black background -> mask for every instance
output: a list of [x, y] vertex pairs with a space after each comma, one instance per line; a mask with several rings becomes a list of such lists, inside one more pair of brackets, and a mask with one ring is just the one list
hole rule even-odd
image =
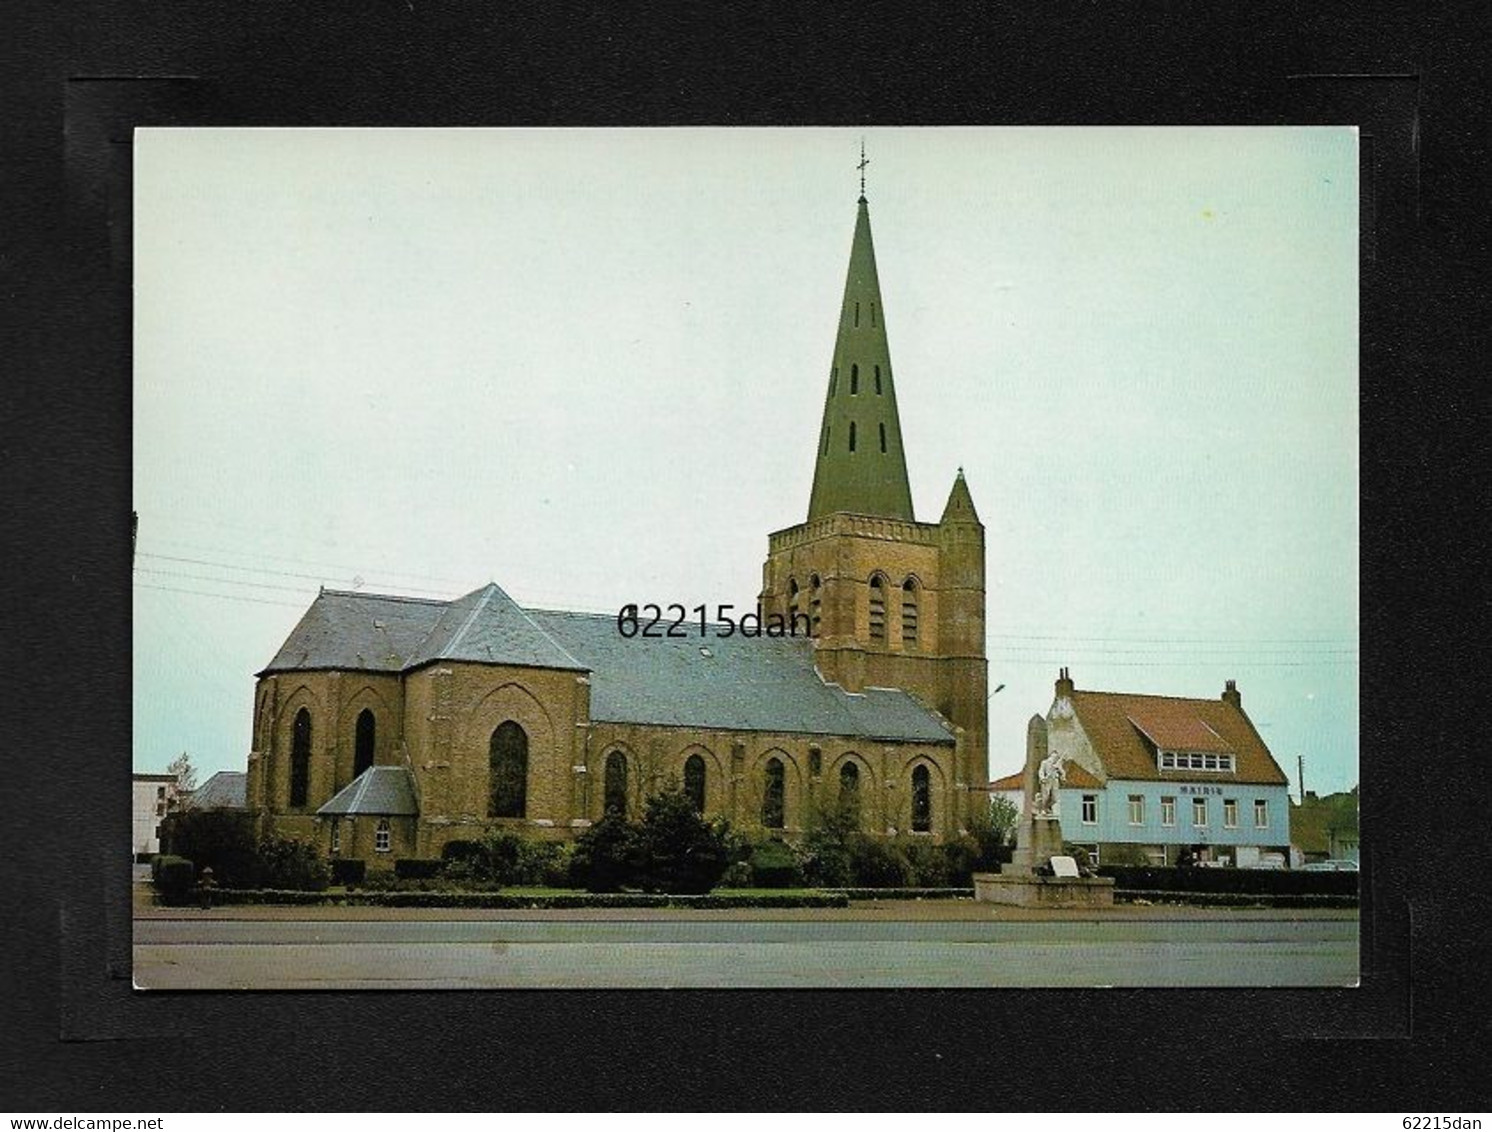
[[[551, 1108], [1370, 1109], [1443, 1112], [1488, 1107], [1485, 998], [1488, 962], [1486, 605], [1487, 310], [1486, 13], [1467, 5], [1069, 3], [908, 9], [893, 20], [873, 5], [461, 5], [414, 0], [307, 6], [168, 2], [5, 6], [0, 19], [5, 94], [3, 164], [4, 544], [10, 565], [3, 630], [4, 994], [0, 1108], [47, 1111]], [[1361, 383], [1363, 987], [1353, 990], [132, 994], [124, 830], [130, 814], [130, 139], [134, 125], [856, 125], [1073, 124], [1359, 124], [1364, 137]]]

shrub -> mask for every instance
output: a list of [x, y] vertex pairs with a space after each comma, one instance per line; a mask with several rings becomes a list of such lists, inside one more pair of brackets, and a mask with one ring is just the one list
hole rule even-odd
[[191, 898], [196, 880], [196, 870], [192, 861], [173, 855], [158, 855], [153, 863], [153, 883], [160, 896], [162, 903], [176, 905], [187, 903]]
[[798, 859], [789, 846], [780, 840], [770, 839], [754, 846], [750, 860], [753, 886], [764, 888], [790, 888], [803, 886], [804, 878]]
[[570, 871], [572, 882], [592, 893], [615, 893], [631, 882], [639, 871], [641, 846], [637, 830], [618, 814], [608, 813], [604, 818], [587, 829], [576, 841]]
[[639, 854], [641, 869], [636, 883], [645, 890], [684, 894], [705, 894], [716, 885], [731, 862], [731, 849], [724, 824], [707, 821], [697, 812], [688, 796], [680, 790], [670, 789], [648, 797], [639, 831]]
[[191, 859], [198, 868], [212, 867], [215, 883], [221, 887], [257, 887], [263, 883], [261, 863], [252, 827], [252, 819], [248, 814], [234, 811], [185, 809], [173, 812], [163, 820], [162, 845], [172, 855]]
[[826, 887], [843, 887], [852, 881], [852, 863], [848, 842], [855, 833], [856, 823], [852, 814], [846, 810], [833, 809], [816, 813], [811, 820], [810, 828], [802, 847], [802, 867], [806, 883]]
[[1131, 867], [1104, 864], [1097, 870], [1099, 875], [1113, 877], [1116, 891], [1230, 893], [1273, 897], [1315, 895], [1356, 896], [1358, 889], [1358, 873], [1219, 868]]
[[482, 842], [470, 840], [452, 840], [443, 845], [441, 859], [449, 864], [454, 862], [467, 863], [484, 860], [487, 854]]
[[426, 879], [435, 877], [440, 874], [444, 862], [439, 859], [403, 858], [395, 861], [394, 868], [394, 873], [397, 878], [406, 879]]
[[933, 888], [942, 888], [952, 885], [950, 854], [945, 846], [924, 838], [899, 838], [893, 845], [906, 862], [912, 878], [910, 887]]
[[337, 858], [330, 862], [331, 880], [332, 885], [341, 885], [349, 887], [355, 887], [363, 883], [366, 873], [366, 862], [361, 860]]
[[850, 839], [849, 847], [853, 885], [857, 887], [878, 887], [901, 888], [916, 887], [912, 867], [897, 844], [861, 834]]
[[1133, 844], [1120, 844], [1105, 848], [1103, 855], [1104, 864], [1118, 866], [1145, 867], [1150, 865], [1151, 861], [1141, 846]]
[[727, 888], [748, 888], [752, 886], [753, 878], [752, 870], [749, 861], [738, 860], [730, 864], [722, 875], [718, 887]]
[[321, 891], [326, 888], [330, 880], [330, 871], [326, 862], [316, 847], [301, 841], [272, 837], [261, 840], [258, 845], [259, 879], [255, 886], [287, 890]]

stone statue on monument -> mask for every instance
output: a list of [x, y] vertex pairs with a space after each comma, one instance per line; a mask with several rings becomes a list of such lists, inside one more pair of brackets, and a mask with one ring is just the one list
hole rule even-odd
[[1065, 759], [1063, 755], [1057, 752], [1051, 752], [1040, 763], [1038, 769], [1038, 788], [1034, 797], [1032, 811], [1034, 815], [1054, 818], [1059, 817], [1059, 788], [1065, 776], [1064, 765]]

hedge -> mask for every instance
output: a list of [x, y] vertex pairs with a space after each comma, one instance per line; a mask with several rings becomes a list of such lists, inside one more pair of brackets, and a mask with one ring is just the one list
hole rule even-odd
[[841, 908], [849, 906], [849, 898], [843, 893], [796, 893], [676, 895], [634, 893], [525, 895], [505, 892], [455, 892], [393, 891], [334, 894], [318, 892], [267, 890], [220, 890], [214, 893], [214, 903], [225, 905], [333, 905], [387, 907], [507, 909], [563, 909], [690, 908], [714, 910], [736, 908]]
[[1227, 893], [1254, 896], [1326, 895], [1357, 897], [1358, 873], [1313, 871], [1199, 867], [1175, 868], [1129, 866], [1100, 866], [1097, 875], [1114, 878], [1116, 891]]
[[910, 887], [888, 888], [852, 887], [831, 889], [830, 891], [843, 893], [851, 900], [874, 900], [973, 899], [976, 891], [971, 887], [926, 887], [922, 888]]
[[1356, 908], [1359, 902], [1357, 895], [1342, 895], [1317, 893], [1295, 894], [1256, 894], [1131, 890], [1115, 890], [1115, 901], [1123, 903], [1134, 903], [1141, 900], [1154, 904], [1181, 904], [1194, 906], [1308, 908]]
[[435, 877], [439, 875], [445, 862], [439, 859], [401, 858], [394, 862], [394, 876], [404, 879], [426, 879]]
[[331, 873], [331, 881], [332, 885], [355, 886], [362, 884], [365, 880], [367, 868], [366, 862], [362, 860], [337, 858], [330, 861]]
[[152, 866], [154, 886], [159, 893], [163, 904], [179, 904], [187, 902], [193, 893], [196, 881], [196, 871], [193, 862], [184, 858], [168, 855], [159, 855], [154, 860]]

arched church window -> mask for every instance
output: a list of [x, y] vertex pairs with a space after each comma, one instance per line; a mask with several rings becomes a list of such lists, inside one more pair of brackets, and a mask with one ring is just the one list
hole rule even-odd
[[852, 364], [851, 368], [850, 383], [850, 395], [858, 395], [858, 364]]
[[875, 393], [880, 396], [883, 392], [882, 388], [881, 369], [877, 364], [874, 368], [874, 379]]
[[820, 634], [821, 610], [821, 581], [819, 575], [813, 574], [810, 579], [810, 625], [811, 635], [816, 639]]
[[902, 589], [902, 605], [901, 610], [903, 647], [910, 649], [916, 648], [918, 641], [918, 600], [915, 579], [908, 578], [904, 583]]
[[489, 817], [520, 818], [525, 816], [528, 761], [528, 738], [523, 728], [516, 722], [509, 720], [499, 725], [492, 734], [489, 745], [489, 768], [490, 774]]
[[849, 427], [849, 451], [853, 453], [856, 449], [856, 424], [852, 420]]
[[879, 424], [879, 443], [881, 453], [887, 453], [886, 431], [884, 421]]
[[293, 720], [290, 767], [289, 806], [300, 807], [307, 805], [311, 746], [311, 717], [308, 709], [302, 707]]
[[767, 761], [764, 773], [763, 795], [761, 817], [761, 823], [765, 828], [780, 829], [785, 826], [785, 770], [782, 761], [776, 756]]
[[914, 832], [930, 832], [932, 827], [932, 805], [930, 772], [925, 764], [920, 764], [912, 771], [911, 782], [911, 807], [912, 828]]
[[376, 727], [375, 718], [370, 709], [363, 709], [356, 720], [353, 774], [354, 778], [373, 766], [375, 755]]
[[857, 764], [852, 761], [847, 761], [841, 767], [840, 774], [838, 806], [841, 814], [849, 821], [853, 828], [859, 828], [861, 824], [860, 772]]
[[625, 755], [620, 751], [614, 750], [607, 754], [604, 768], [603, 785], [603, 812], [625, 818], [627, 813], [627, 763]]
[[869, 626], [869, 637], [872, 642], [883, 642], [886, 636], [885, 623], [885, 604], [884, 579], [878, 574], [872, 577], [870, 581]]
[[684, 767], [684, 791], [697, 813], [704, 814], [706, 791], [706, 764], [702, 756], [696, 753], [691, 755], [686, 761]]

